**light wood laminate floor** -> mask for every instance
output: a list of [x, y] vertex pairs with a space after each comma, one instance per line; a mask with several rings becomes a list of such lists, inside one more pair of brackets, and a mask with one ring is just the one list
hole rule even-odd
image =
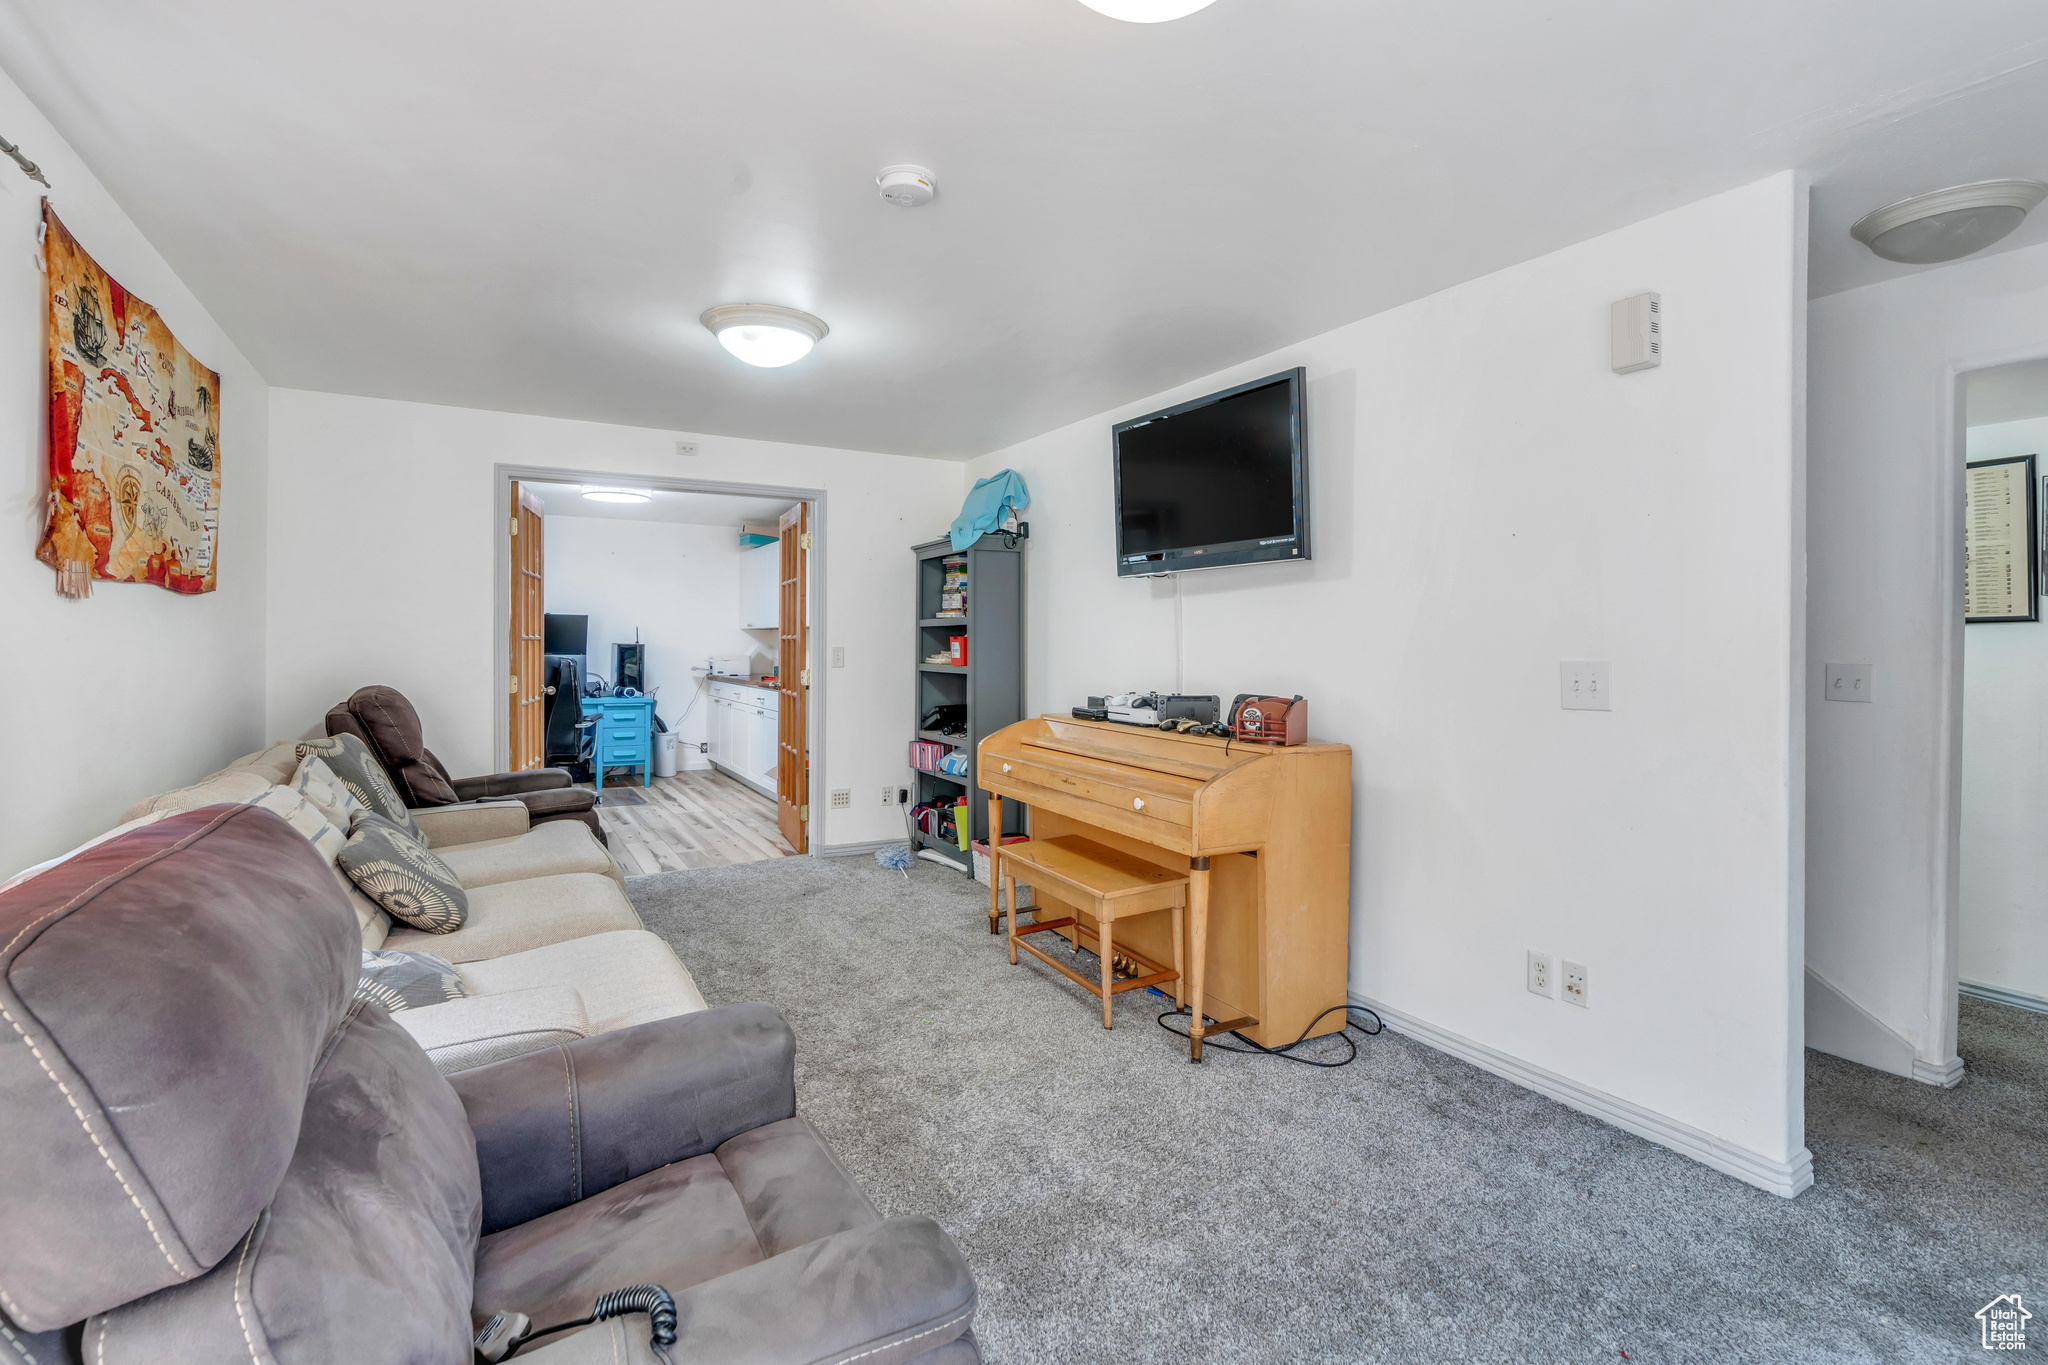
[[796, 856], [779, 831], [775, 802], [734, 779], [709, 769], [680, 772], [676, 777], [655, 777], [651, 786], [607, 782], [598, 810], [610, 842], [610, 851], [628, 876], [729, 865]]

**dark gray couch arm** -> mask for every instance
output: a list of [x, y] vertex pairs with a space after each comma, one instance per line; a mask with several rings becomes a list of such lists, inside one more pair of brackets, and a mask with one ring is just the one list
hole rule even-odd
[[678, 1342], [670, 1351], [675, 1360], [738, 1360], [800, 1364], [859, 1360], [860, 1365], [893, 1365], [918, 1360], [963, 1336], [971, 1326], [977, 1303], [975, 1282], [963, 1255], [943, 1230], [926, 1217], [897, 1217], [838, 1233], [677, 1292]]
[[793, 1035], [779, 1013], [766, 1004], [743, 1004], [704, 1010], [583, 1039], [451, 1076], [475, 1135], [481, 1174], [484, 1234], [525, 1222], [669, 1163], [707, 1153], [734, 1136], [795, 1115]]
[[569, 770], [558, 768], [543, 768], [530, 770], [452, 779], [451, 784], [460, 799], [466, 801], [495, 797], [517, 796], [525, 793], [568, 787], [573, 783]]

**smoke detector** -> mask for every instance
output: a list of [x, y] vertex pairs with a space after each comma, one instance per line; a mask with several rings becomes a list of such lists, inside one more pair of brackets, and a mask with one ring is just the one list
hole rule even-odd
[[1870, 212], [1850, 229], [1851, 235], [1883, 259], [1910, 264], [1934, 264], [1960, 259], [1992, 245], [2018, 227], [2028, 212], [2048, 197], [2048, 185], [2028, 180], [2002, 179], [1957, 186], [1915, 196]]
[[926, 168], [914, 165], [900, 165], [883, 168], [876, 176], [882, 199], [898, 207], [910, 209], [930, 203], [935, 193], [935, 181], [933, 172]]

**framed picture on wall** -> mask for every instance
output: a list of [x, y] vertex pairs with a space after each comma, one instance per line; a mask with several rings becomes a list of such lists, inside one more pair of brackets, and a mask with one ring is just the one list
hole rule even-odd
[[1965, 624], [2032, 622], [2039, 620], [2039, 592], [2043, 580], [2038, 519], [2040, 487], [2035, 455], [1969, 462], [1966, 467], [1965, 577]]

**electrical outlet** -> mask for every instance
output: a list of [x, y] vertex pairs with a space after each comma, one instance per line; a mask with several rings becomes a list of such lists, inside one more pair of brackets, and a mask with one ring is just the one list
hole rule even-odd
[[850, 807], [851, 795], [850, 789], [833, 789], [830, 793], [830, 807], [842, 809]]
[[696, 444], [692, 442], [678, 441], [676, 445], [676, 452], [678, 456], [688, 457], [696, 455], [698, 449]]
[[1567, 1003], [1587, 1008], [1588, 982], [1587, 968], [1582, 964], [1566, 961], [1560, 963], [1561, 970], [1562, 990], [1561, 998]]
[[1873, 666], [1867, 663], [1830, 663], [1825, 666], [1825, 697], [1827, 701], [1868, 703], [1872, 700]]
[[1531, 992], [1548, 998], [1552, 996], [1552, 957], [1530, 950], [1527, 954], [1527, 989]]
[[700, 754], [708, 754], [709, 750], [709, 741], [704, 741], [697, 744], [697, 748]]
[[896, 804], [895, 797], [896, 790], [893, 786], [885, 785], [881, 787], [881, 804], [886, 805]]
[[833, 646], [830, 653], [831, 666], [837, 668], [843, 668], [845, 664], [845, 646]]

